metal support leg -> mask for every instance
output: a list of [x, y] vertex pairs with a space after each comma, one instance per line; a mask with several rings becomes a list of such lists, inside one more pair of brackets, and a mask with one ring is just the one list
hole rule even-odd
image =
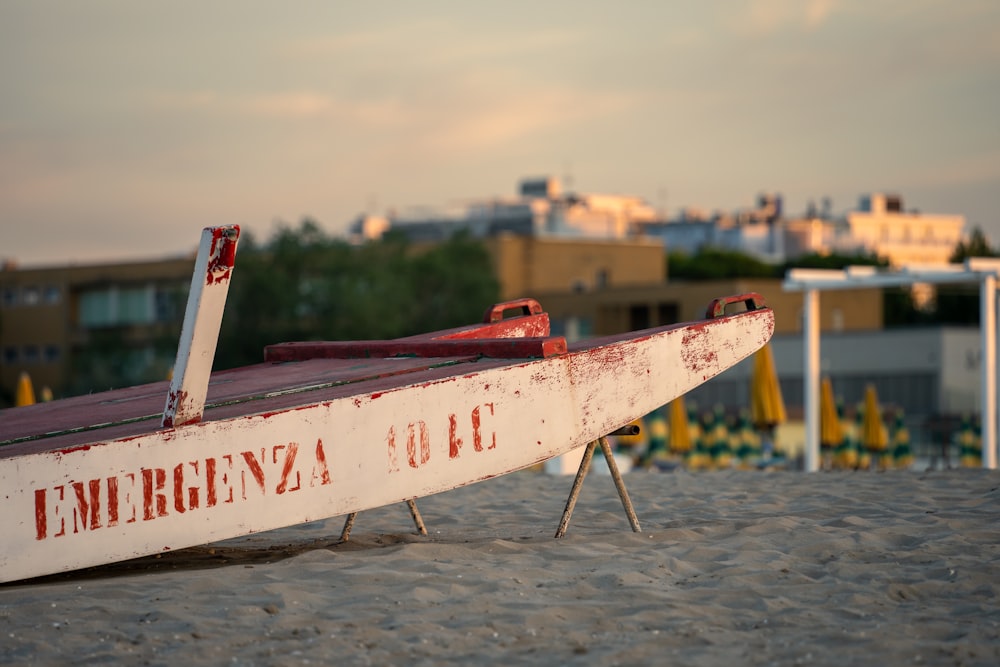
[[341, 542], [345, 542], [349, 540], [350, 534], [353, 527], [354, 522], [358, 514], [359, 513], [355, 512], [348, 515], [344, 524], [340, 538]]
[[[419, 534], [423, 535], [427, 535], [427, 531], [424, 522], [416, 505], [415, 500], [411, 499], [406, 501], [412, 519]], [[342, 530], [340, 538], [341, 543], [349, 540], [351, 531], [358, 513], [355, 512], [348, 515]]]
[[590, 467], [594, 451], [598, 443], [596, 440], [587, 445], [585, 450], [559, 525], [554, 538], [560, 538], [565, 534], [584, 479]]
[[609, 443], [606, 437], [600, 437], [599, 442], [608, 464], [611, 475], [613, 479], [621, 501], [633, 532], [641, 532], [637, 517], [626, 488]]
[[419, 534], [423, 535], [427, 535], [427, 532], [424, 523], [414, 500], [411, 499], [406, 501], [408, 507], [412, 518]]
[[555, 538], [560, 538], [565, 534], [584, 479], [589, 471], [596, 448], [599, 444], [608, 463], [610, 473], [615, 483], [617, 490], [633, 531], [640, 532], [638, 520], [620, 472], [614, 459], [610, 444], [604, 435], [600, 438], [588, 444], [585, 451], [577, 473], [558, 528], [555, 534]]

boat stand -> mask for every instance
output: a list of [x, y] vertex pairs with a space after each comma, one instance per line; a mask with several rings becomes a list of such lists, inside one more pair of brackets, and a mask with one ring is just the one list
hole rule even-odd
[[[422, 535], [427, 535], [427, 531], [425, 525], [417, 507], [414, 498], [406, 501], [408, 507], [418, 533]], [[341, 542], [345, 542], [349, 540], [353, 525], [358, 513], [355, 512], [348, 515], [342, 530], [340, 538]]]
[[[596, 448], [600, 446], [608, 465], [611, 476], [614, 482], [624, 509], [633, 532], [641, 531], [634, 508], [632, 504], [619, 469], [616, 462], [607, 436], [603, 436], [587, 445], [572, 487], [560, 522], [554, 537], [559, 538], [565, 535], [585, 477], [589, 471]], [[634, 425], [629, 425], [608, 435], [634, 435], [638, 433], [638, 427]]]
[[[610, 472], [633, 532], [641, 532], [637, 517], [615, 459], [609, 442], [606, 436], [602, 437], [588, 444], [580, 464], [555, 537], [560, 538], [565, 534], [584, 479], [589, 471], [596, 448], [600, 446], [609, 467]], [[427, 530], [413, 498], [406, 502], [418, 533], [427, 536]], [[348, 542], [358, 513], [354, 512], [347, 516], [340, 537], [341, 542]], [[639, 426], [629, 425], [613, 432], [608, 435], [636, 435], [639, 431]]]

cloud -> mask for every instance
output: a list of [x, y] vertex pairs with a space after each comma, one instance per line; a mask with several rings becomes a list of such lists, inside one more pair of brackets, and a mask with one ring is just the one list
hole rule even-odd
[[457, 63], [468, 66], [482, 60], [502, 60], [511, 56], [522, 58], [539, 53], [545, 53], [582, 43], [588, 38], [584, 32], [566, 27], [525, 27], [515, 32], [500, 29], [484, 32], [445, 18], [424, 18], [399, 24], [388, 24], [374, 29], [329, 36], [290, 40], [279, 44], [275, 49], [277, 56], [300, 63], [336, 63], [339, 58], [350, 58], [355, 65], [358, 60], [384, 64], [402, 70], [439, 66], [443, 63]]
[[351, 100], [313, 90], [261, 93], [237, 93], [200, 90], [202, 91], [160, 91], [144, 94], [143, 103], [147, 109], [167, 113], [190, 113], [255, 119], [289, 120], [301, 120], [313, 118], [352, 122], [357, 124], [381, 127], [399, 124], [404, 121], [405, 115], [399, 105], [391, 99], [381, 100]]
[[626, 110], [635, 104], [636, 100], [628, 95], [582, 91], [566, 87], [522, 90], [519, 94], [494, 96], [486, 95], [480, 97], [469, 107], [443, 121], [431, 121], [425, 111], [426, 129], [430, 131], [419, 142], [438, 152], [465, 153], [499, 148], [510, 143], [555, 130], [576, 129], [581, 124]]
[[814, 30], [823, 25], [835, 10], [836, 0], [752, 0], [745, 13], [741, 14], [732, 22], [731, 27], [737, 34], [748, 34], [759, 37], [767, 36], [786, 29]]

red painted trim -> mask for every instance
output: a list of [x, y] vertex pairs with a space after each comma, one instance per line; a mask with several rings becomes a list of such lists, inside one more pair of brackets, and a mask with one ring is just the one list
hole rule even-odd
[[423, 340], [357, 341], [304, 342], [282, 343], [265, 347], [265, 362], [303, 361], [310, 359], [353, 359], [403, 357], [438, 358], [466, 356], [474, 356], [503, 359], [518, 359], [545, 358], [567, 353], [565, 337], [553, 337]]

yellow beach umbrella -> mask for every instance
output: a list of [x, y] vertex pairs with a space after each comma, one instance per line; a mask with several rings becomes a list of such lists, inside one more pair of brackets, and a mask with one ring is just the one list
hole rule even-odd
[[773, 358], [770, 343], [761, 348], [754, 356], [753, 369], [751, 379], [751, 418], [756, 427], [773, 427], [786, 421], [787, 417]]
[[685, 454], [693, 448], [691, 429], [688, 418], [688, 414], [683, 395], [671, 401], [669, 408], [669, 430], [668, 441], [671, 452], [679, 454]]
[[828, 376], [822, 379], [820, 397], [820, 444], [823, 457], [822, 466], [826, 468], [833, 468], [834, 450], [843, 443], [844, 435], [833, 392], [832, 382]]
[[21, 372], [19, 376], [16, 392], [15, 405], [16, 407], [31, 405], [35, 403], [35, 397], [32, 382], [27, 372]]
[[824, 377], [821, 384], [820, 405], [820, 442], [823, 447], [831, 449], [836, 447], [842, 443], [844, 436], [842, 425], [838, 412], [833, 392], [832, 383], [830, 377]]
[[874, 384], [868, 384], [865, 393], [865, 409], [861, 440], [862, 444], [868, 451], [882, 453], [888, 448], [888, 433], [883, 421]]

